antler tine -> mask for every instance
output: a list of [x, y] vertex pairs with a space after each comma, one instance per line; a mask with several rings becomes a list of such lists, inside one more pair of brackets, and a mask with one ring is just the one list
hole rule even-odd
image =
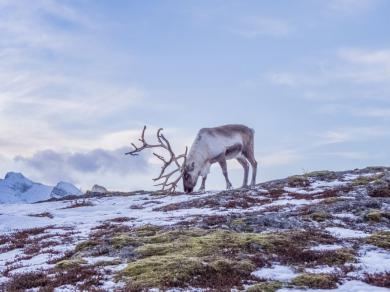
[[145, 142], [145, 138], [144, 137], [146, 129], [146, 125], [145, 124], [142, 131], [141, 138], [139, 140], [144, 143]]
[[145, 140], [145, 133], [147, 126], [146, 128], [146, 124], [143, 128], [141, 135], [141, 138], [137, 139], [142, 143], [141, 147], [138, 147], [133, 143], [130, 144], [134, 147], [134, 150], [126, 153], [124, 154], [126, 155], [138, 156], [138, 152], [140, 152], [145, 149], [150, 148], [162, 147], [162, 145], [160, 144], [148, 144]]
[[[159, 128], [157, 132], [157, 136], [158, 144], [148, 144], [145, 140], [145, 136], [146, 126], [144, 126], [140, 138], [138, 139], [142, 144], [139, 148], [133, 143], [130, 144], [134, 147], [134, 150], [124, 154], [136, 155], [143, 150], [147, 148], [155, 148], [159, 147], [165, 149], [169, 155], [169, 159], [167, 159], [163, 156], [153, 152], [153, 155], [163, 162], [159, 176], [152, 180], [156, 182], [160, 180], [164, 180], [162, 182], [155, 185], [156, 186], [163, 186], [161, 191], [168, 192], [175, 192], [178, 183], [182, 177], [182, 169], [186, 162], [188, 147], [185, 148], [185, 152], [177, 157], [172, 149], [170, 142], [162, 133], [163, 128]], [[168, 168], [173, 162], [175, 166], [173, 170], [165, 174]], [[173, 175], [175, 175], [178, 171], [180, 174], [177, 178], [170, 182], [169, 181]], [[181, 159], [183, 159], [183, 163], [178, 162]]]

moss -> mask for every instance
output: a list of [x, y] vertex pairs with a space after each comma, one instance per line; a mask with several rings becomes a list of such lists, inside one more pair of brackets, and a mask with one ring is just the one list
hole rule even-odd
[[328, 219], [332, 218], [333, 217], [329, 214], [325, 212], [321, 212], [323, 211], [319, 212], [315, 212], [311, 214], [310, 213], [310, 218], [315, 221], [320, 222], [322, 222]]
[[256, 267], [248, 261], [240, 261], [221, 259], [217, 259], [208, 263], [197, 257], [190, 257], [179, 254], [168, 254], [170, 255], [148, 257], [148, 258], [131, 263], [121, 272], [122, 276], [131, 277], [131, 283], [143, 287], [183, 287], [189, 284], [201, 285], [213, 287], [220, 285], [225, 281], [228, 285], [233, 279], [235, 284], [239, 283], [238, 279], [242, 277], [249, 276], [250, 272]]
[[274, 292], [283, 287], [281, 283], [276, 281], [271, 281], [273, 282], [266, 282], [257, 284], [250, 287], [245, 291], [249, 292]]
[[244, 220], [245, 219], [239, 218], [237, 219], [235, 219], [231, 221], [231, 224], [234, 225], [244, 225], [246, 224]]
[[315, 171], [304, 174], [308, 177], [314, 177], [321, 180], [332, 180], [337, 179], [337, 175], [336, 172], [332, 171], [325, 170], [321, 171]]
[[382, 232], [375, 233], [368, 237], [364, 239], [366, 243], [368, 243], [384, 249], [390, 250], [390, 231], [380, 231]]
[[144, 226], [137, 228], [136, 231], [137, 236], [152, 236], [156, 234], [160, 229], [161, 231], [161, 227], [153, 225], [144, 225]]
[[171, 231], [159, 230], [151, 236], [136, 237], [139, 245], [134, 251], [138, 260], [128, 264], [127, 268], [118, 274], [118, 279], [127, 279], [136, 287], [148, 288], [153, 287], [165, 288], [175, 286], [180, 287], [195, 286], [219, 288], [227, 288], [242, 284], [242, 279], [247, 279], [258, 264], [255, 256], [262, 252], [274, 253], [281, 257], [286, 257], [286, 245], [294, 245], [293, 253], [308, 245], [313, 241], [319, 242], [333, 240], [326, 235], [310, 231], [296, 231], [259, 234], [253, 233], [241, 233], [223, 230], [203, 230], [194, 228]]
[[76, 267], [87, 263], [86, 262], [84, 259], [80, 258], [73, 258], [75, 259], [63, 260], [56, 263], [56, 268], [63, 269], [68, 269]]
[[390, 219], [390, 212], [386, 212], [376, 209], [372, 210], [369, 211], [369, 212], [365, 214], [363, 218], [365, 221], [372, 222], [379, 222], [386, 218], [386, 219]]
[[337, 287], [337, 279], [335, 276], [326, 274], [302, 274], [292, 279], [291, 283], [296, 286], [320, 289], [333, 289]]
[[[207, 233], [203, 230], [192, 229], [188, 230], [182, 230], [180, 235], [174, 232], [168, 232], [154, 235], [152, 241], [166, 239], [166, 242], [152, 243], [147, 243], [137, 248], [135, 251], [139, 258], [137, 261], [130, 263], [126, 269], [120, 274], [121, 277], [130, 278], [131, 282], [139, 286], [148, 287], [158, 287], [162, 288], [167, 287], [178, 286], [182, 287], [188, 284], [208, 285], [214, 287], [223, 284], [227, 286], [240, 283], [241, 278], [245, 276], [249, 276], [250, 272], [255, 269], [255, 265], [249, 260], [236, 258], [234, 255], [240, 252], [249, 252], [252, 248], [249, 244], [260, 241], [263, 235], [255, 234], [238, 233], [219, 230]], [[171, 236], [178, 237], [173, 241], [169, 240]], [[225, 258], [225, 254], [229, 254], [229, 258]]]
[[133, 246], [138, 244], [138, 242], [135, 238], [130, 236], [127, 234], [120, 234], [116, 236], [115, 236], [110, 239], [110, 243], [113, 247], [115, 249], [120, 249], [126, 246], [132, 245]]
[[356, 262], [356, 255], [354, 251], [355, 250], [347, 249], [339, 249], [337, 250], [325, 252], [326, 257], [323, 259], [322, 264], [333, 266], [336, 265], [342, 265], [348, 262]]
[[343, 201], [345, 200], [345, 198], [337, 197], [327, 197], [329, 198], [325, 198], [322, 202], [326, 204], [332, 204], [336, 202]]
[[295, 176], [291, 176], [287, 178], [288, 182], [288, 185], [292, 187], [305, 187], [310, 185], [310, 182], [307, 176], [303, 175], [297, 175]]
[[369, 184], [373, 182], [379, 182], [379, 179], [384, 176], [383, 172], [382, 174], [366, 176], [360, 176], [351, 182], [352, 185], [355, 186], [360, 186]]
[[76, 249], [76, 253], [77, 252], [92, 248], [93, 247], [98, 245], [99, 244], [98, 241], [92, 240], [88, 240], [83, 242], [82, 242], [76, 246], [75, 251]]
[[185, 283], [190, 281], [192, 277], [203, 274], [206, 272], [200, 259], [191, 257], [187, 257], [180, 255], [171, 255], [167, 256], [156, 256], [130, 263], [122, 272], [120, 275], [131, 278], [131, 282], [137, 285], [141, 285], [144, 287], [168, 287], [183, 286]]
[[99, 261], [94, 264], [94, 266], [110, 266], [117, 265], [121, 264], [121, 263], [120, 259], [116, 259], [112, 260], [105, 260]]
[[371, 210], [363, 216], [365, 221], [376, 222], [380, 222], [382, 218], [382, 216], [380, 210]]

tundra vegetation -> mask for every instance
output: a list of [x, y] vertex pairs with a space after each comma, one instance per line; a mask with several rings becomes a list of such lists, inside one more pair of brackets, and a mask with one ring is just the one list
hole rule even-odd
[[[87, 200], [92, 203], [69, 209], [60, 209], [62, 205], [71, 206], [73, 202], [65, 201], [57, 210], [37, 212], [26, 212], [26, 218], [46, 220], [50, 225], [0, 235], [0, 253], [7, 255], [18, 251], [18, 257], [6, 261], [2, 267], [3, 280], [0, 285], [0, 290], [11, 291], [22, 291], [28, 289], [39, 291], [54, 291], [58, 288], [92, 291], [146, 291], [153, 288], [164, 290], [172, 288], [184, 291], [194, 288], [210, 291], [260, 291], [273, 292], [281, 288], [318, 289], [334, 289], [351, 280], [357, 280], [374, 286], [390, 288], [389, 264], [385, 257], [390, 257], [390, 199], [387, 194], [390, 189], [390, 182], [387, 168], [367, 168], [359, 170], [340, 172], [320, 171], [259, 184], [253, 189], [239, 189], [189, 196], [184, 200], [177, 200], [182, 194], [150, 194], [146, 192], [93, 194], [89, 192]], [[76, 226], [57, 226], [56, 217], [80, 211], [89, 212], [99, 210], [99, 217], [83, 238]], [[129, 203], [113, 216], [103, 218], [99, 204], [104, 199], [114, 203], [119, 197]], [[366, 265], [363, 257], [375, 255], [378, 263], [383, 256], [383, 265], [381, 271]], [[46, 263], [38, 268], [26, 268], [26, 262], [32, 262], [43, 254], [51, 254]], [[285, 278], [265, 272], [281, 266], [289, 270], [291, 275]], [[152, 217], [168, 219], [163, 222]], [[63, 252], [65, 246], [72, 247]]]

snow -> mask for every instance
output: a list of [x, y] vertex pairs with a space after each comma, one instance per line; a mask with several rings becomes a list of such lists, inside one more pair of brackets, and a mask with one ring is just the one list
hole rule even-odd
[[268, 206], [280, 206], [289, 204], [290, 205], [297, 205], [297, 206], [301, 205], [305, 205], [317, 203], [321, 201], [320, 199], [311, 200], [303, 199], [294, 199], [287, 198], [283, 199], [280, 199], [273, 202], [267, 205]]
[[317, 189], [305, 189], [294, 187], [284, 187], [283, 190], [287, 192], [300, 194], [303, 195], [312, 195], [317, 194], [321, 192], [321, 190]]
[[4, 179], [0, 179], [0, 204], [7, 203], [22, 203], [20, 202], [31, 203], [46, 200], [53, 197], [61, 197], [67, 195], [82, 195], [81, 191], [73, 185], [69, 183], [63, 182], [58, 183], [55, 187], [49, 186], [34, 182], [27, 178], [23, 174], [12, 172], [8, 172]]
[[332, 215], [334, 216], [332, 217], [343, 218], [351, 219], [353, 220], [357, 218], [357, 216], [351, 213], [337, 213]]
[[345, 239], [352, 238], [362, 238], [367, 237], [370, 235], [362, 231], [355, 230], [338, 227], [328, 227], [324, 229], [336, 237]]
[[76, 187], [73, 184], [66, 182], [61, 181], [54, 187], [50, 195], [52, 197], [58, 198], [61, 197], [69, 195], [82, 195], [82, 192]]
[[273, 280], [284, 281], [288, 281], [297, 276], [298, 275], [294, 270], [287, 266], [279, 265], [275, 265], [270, 268], [262, 268], [255, 271], [250, 274], [260, 279]]
[[338, 180], [328, 181], [323, 181], [319, 180], [311, 183], [311, 187], [316, 188], [332, 188], [345, 185], [346, 183], [346, 182]]
[[104, 261], [110, 262], [118, 259], [117, 257], [103, 256], [98, 256], [96, 257], [84, 257], [83, 259], [87, 261], [88, 264], [95, 264], [99, 262], [106, 262]]
[[340, 249], [344, 247], [341, 245], [333, 244], [335, 245], [327, 244], [319, 244], [321, 245], [314, 246], [310, 248], [310, 250], [317, 251], [330, 251]]
[[349, 276], [357, 275], [361, 275], [365, 273], [373, 274], [377, 273], [390, 272], [390, 254], [385, 250], [371, 246], [365, 246], [359, 250], [358, 263], [354, 265], [359, 271], [348, 273]]
[[281, 292], [314, 292], [369, 292], [388, 292], [389, 290], [388, 288], [384, 288], [371, 285], [368, 284], [361, 281], [356, 280], [352, 280], [344, 283], [337, 288], [335, 289], [297, 289], [283, 288], [276, 291]]
[[313, 274], [322, 273], [330, 274], [334, 273], [341, 272], [341, 269], [337, 267], [323, 266], [317, 266], [319, 267], [311, 268], [306, 268], [305, 271], [307, 273], [315, 273]]

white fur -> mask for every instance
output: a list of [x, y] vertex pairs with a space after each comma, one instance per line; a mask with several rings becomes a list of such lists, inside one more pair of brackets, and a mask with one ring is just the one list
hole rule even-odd
[[[218, 136], [207, 134], [209, 133], [200, 132], [196, 138], [193, 144], [190, 149], [187, 160], [187, 164], [189, 165], [193, 162], [195, 162], [195, 168], [193, 173], [199, 173], [203, 177], [207, 176], [209, 172], [210, 166], [209, 160], [225, 152], [227, 148], [228, 148], [236, 144], [240, 144], [243, 145], [243, 140], [242, 135], [236, 134], [230, 137], [222, 136]], [[233, 155], [231, 155], [225, 158], [227, 159], [233, 159], [241, 156], [241, 153], [236, 153]]]

